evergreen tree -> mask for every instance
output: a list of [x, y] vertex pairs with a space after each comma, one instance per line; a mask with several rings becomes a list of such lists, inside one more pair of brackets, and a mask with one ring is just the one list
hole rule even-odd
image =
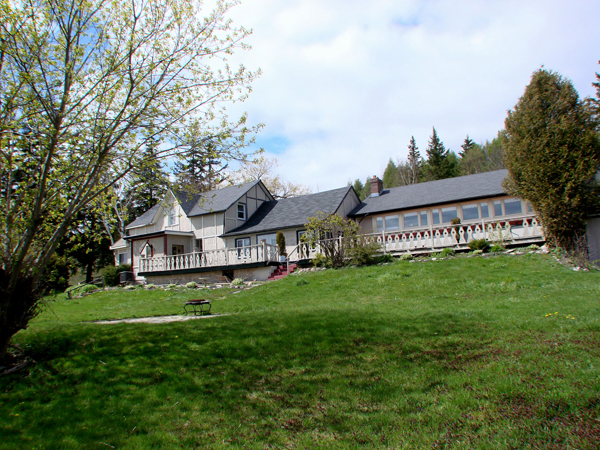
[[361, 201], [364, 200], [365, 196], [363, 190], [364, 192], [364, 184], [357, 178], [352, 185], [358, 196]]
[[168, 178], [157, 156], [159, 144], [159, 141], [151, 137], [148, 142], [144, 151], [144, 163], [140, 166], [135, 168], [132, 172], [130, 185], [125, 194], [127, 198], [128, 207], [126, 213], [128, 222], [131, 222], [162, 200], [166, 192], [168, 184]]
[[423, 169], [424, 175], [424, 181], [429, 181], [442, 179], [452, 177], [454, 169], [448, 160], [448, 152], [445, 148], [443, 143], [438, 136], [435, 128], [433, 128], [433, 133], [430, 138], [428, 146], [426, 150], [427, 156], [427, 160]]
[[388, 188], [396, 187], [400, 185], [400, 180], [397, 166], [396, 165], [391, 158], [390, 158], [385, 170], [383, 174], [383, 187], [387, 189]]
[[459, 152], [459, 156], [462, 158], [470, 152], [476, 145], [474, 141], [467, 135], [465, 139], [463, 144], [461, 145], [462, 151]]
[[596, 123], [589, 108], [581, 101], [577, 92], [571, 82], [555, 72], [541, 69], [534, 73], [523, 95], [505, 120], [506, 136], [504, 158], [509, 175], [505, 181], [505, 187], [510, 194], [529, 201], [541, 220], [548, 239], [556, 245], [571, 251], [586, 251], [580, 247], [586, 231], [586, 217], [593, 209], [598, 207], [598, 186], [593, 179], [600, 166], [600, 145]]
[[183, 161], [175, 161], [173, 172], [176, 177], [176, 186], [178, 190], [195, 193], [204, 192], [217, 188], [219, 184], [225, 180], [224, 172], [229, 164], [223, 162], [220, 156], [219, 143], [217, 139], [194, 141], [190, 146], [189, 150], [182, 155]]
[[412, 136], [410, 142], [408, 146], [409, 151], [407, 161], [409, 170], [407, 178], [405, 184], [414, 184], [419, 182], [419, 178], [421, 170], [422, 162], [420, 153], [418, 150], [414, 136]]

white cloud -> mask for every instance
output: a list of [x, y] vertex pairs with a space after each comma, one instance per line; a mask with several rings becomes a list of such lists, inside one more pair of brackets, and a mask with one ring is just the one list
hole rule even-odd
[[600, 3], [585, 1], [566, 2], [558, 1], [403, 1], [296, 0], [283, 2], [272, 0], [247, 0], [233, 10], [233, 21], [255, 30], [249, 41], [254, 49], [232, 58], [252, 68], [261, 67], [264, 75], [254, 83], [250, 100], [235, 107], [249, 112], [251, 121], [266, 123], [262, 138], [279, 137], [290, 146], [278, 155], [281, 173], [285, 178], [324, 190], [342, 186], [349, 180], [381, 173], [389, 158], [404, 157], [410, 137], [414, 135], [423, 154], [433, 125], [448, 148], [458, 150], [467, 132], [476, 141], [492, 139], [503, 125], [507, 109], [512, 108], [522, 93], [533, 71], [543, 65], [572, 79], [580, 94], [589, 95], [600, 55], [595, 52], [600, 33], [595, 23], [600, 14]]

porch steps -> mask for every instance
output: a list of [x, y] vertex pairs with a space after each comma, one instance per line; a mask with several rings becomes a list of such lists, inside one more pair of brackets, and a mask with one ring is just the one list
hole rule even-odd
[[289, 267], [289, 274], [287, 271], [287, 267], [286, 265], [282, 265], [278, 266], [276, 270], [274, 270], [272, 274], [268, 277], [268, 281], [271, 281], [280, 279], [294, 272], [298, 265], [294, 264], [290, 264]]

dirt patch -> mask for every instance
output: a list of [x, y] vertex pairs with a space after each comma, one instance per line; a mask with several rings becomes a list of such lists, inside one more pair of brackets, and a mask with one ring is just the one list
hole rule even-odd
[[168, 316], [158, 316], [152, 317], [134, 318], [126, 319], [106, 320], [87, 322], [84, 323], [105, 324], [130, 323], [151, 323], [155, 324], [162, 323], [178, 322], [197, 319], [205, 319], [223, 316], [227, 314], [209, 314], [211, 315], [195, 316], [176, 315]]

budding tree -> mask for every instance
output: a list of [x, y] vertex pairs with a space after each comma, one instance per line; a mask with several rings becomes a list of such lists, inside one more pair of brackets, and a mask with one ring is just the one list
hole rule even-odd
[[227, 63], [227, 58], [236, 48], [243, 48], [247, 30], [234, 27], [226, 15], [235, 2], [217, 0], [214, 10], [204, 13], [201, 2], [190, 0], [130, 0], [123, 2], [103, 0], [0, 0], [0, 93], [0, 238], [2, 242], [0, 276], [0, 359], [4, 358], [11, 336], [25, 327], [38, 311], [41, 296], [40, 283], [46, 266], [73, 220], [87, 205], [107, 192], [134, 168], [143, 165], [148, 154], [142, 151], [151, 139], [159, 138], [163, 144], [152, 157], [169, 155], [180, 147], [180, 138], [192, 123], [208, 137], [219, 136], [236, 137], [242, 147], [246, 133], [245, 117], [232, 121], [225, 115], [223, 103], [243, 100], [249, 91], [249, 84], [258, 74], [241, 67], [233, 69]]

